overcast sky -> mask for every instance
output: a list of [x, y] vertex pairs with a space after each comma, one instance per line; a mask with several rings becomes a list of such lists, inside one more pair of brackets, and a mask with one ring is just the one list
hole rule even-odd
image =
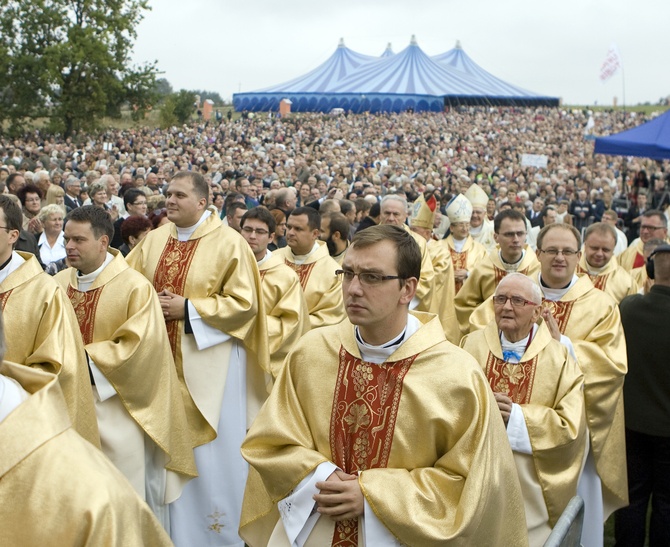
[[149, 0], [152, 8], [140, 25], [134, 52], [135, 62], [155, 61], [174, 88], [217, 90], [226, 101], [235, 93], [252, 91], [287, 81], [312, 70], [333, 54], [341, 37], [352, 50], [369, 55], [381, 55], [389, 41], [396, 53], [407, 47], [413, 34], [425, 53], [433, 56], [453, 48], [458, 39], [469, 56], [484, 69], [509, 82], [540, 94], [562, 97], [564, 104], [611, 104], [615, 95], [622, 104], [623, 86], [621, 70], [603, 85], [598, 75], [611, 43], [618, 44], [624, 67], [626, 105], [658, 100], [670, 94], [670, 31], [670, 1], [666, 0], [411, 0], [340, 0], [332, 3], [315, 0], [249, 0], [232, 2], [228, 0]]

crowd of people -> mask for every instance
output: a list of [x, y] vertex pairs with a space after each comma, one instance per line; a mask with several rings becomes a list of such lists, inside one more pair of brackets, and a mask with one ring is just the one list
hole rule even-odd
[[[670, 434], [670, 382], [656, 353], [640, 359], [639, 339], [663, 326], [660, 319], [641, 335], [639, 315], [651, 301], [662, 318], [670, 284], [670, 250], [667, 229], [670, 200], [670, 166], [667, 162], [593, 155], [593, 134], [614, 133], [646, 121], [643, 115], [551, 109], [461, 107], [438, 114], [295, 115], [284, 118], [245, 117], [162, 130], [143, 128], [62, 139], [35, 133], [13, 141], [0, 138], [0, 301], [3, 311], [7, 361], [42, 369], [32, 378], [10, 363], [0, 368], [0, 439], [37, 393], [51, 393], [62, 432], [68, 425], [91, 444], [55, 438], [54, 428], [40, 434], [53, 440], [34, 459], [72, 447], [91, 474], [121, 473], [130, 483], [108, 500], [111, 519], [86, 532], [126, 544], [225, 545], [443, 545], [454, 539], [473, 545], [543, 545], [570, 499], [579, 493], [586, 505], [582, 545], [603, 546], [603, 523], [615, 510], [617, 545], [644, 545], [647, 503], [652, 499], [651, 545], [669, 544], [670, 488], [641, 468], [662, 468]], [[149, 505], [121, 533], [112, 523], [141, 501]], [[11, 510], [3, 507], [0, 522], [11, 523]], [[43, 509], [37, 502], [27, 501], [27, 511]], [[53, 496], [64, 477], [53, 476]], [[62, 503], [76, 492], [64, 488]]]

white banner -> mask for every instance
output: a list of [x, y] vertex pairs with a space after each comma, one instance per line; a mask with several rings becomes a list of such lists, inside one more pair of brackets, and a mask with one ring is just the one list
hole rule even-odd
[[604, 83], [612, 77], [621, 66], [621, 58], [617, 46], [613, 43], [608, 50], [607, 55], [600, 69], [600, 80]]
[[523, 154], [521, 160], [521, 165], [524, 166], [540, 168], [547, 168], [548, 156], [544, 155]]

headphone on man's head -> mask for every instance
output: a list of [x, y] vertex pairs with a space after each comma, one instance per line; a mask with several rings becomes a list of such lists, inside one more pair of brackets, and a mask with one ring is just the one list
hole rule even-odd
[[645, 265], [646, 267], [646, 271], [648, 278], [653, 279], [655, 274], [654, 262], [653, 258], [656, 254], [666, 252], [670, 252], [670, 244], [661, 244], [663, 245], [658, 245], [650, 255], [647, 260]]

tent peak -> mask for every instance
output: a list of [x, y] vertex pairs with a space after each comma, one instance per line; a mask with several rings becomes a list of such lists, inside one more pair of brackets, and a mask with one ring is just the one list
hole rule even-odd
[[412, 37], [411, 35], [410, 46], [418, 46], [418, 43], [415, 35], [413, 33]]
[[392, 43], [390, 42], [388, 42], [386, 47], [386, 51], [391, 51], [392, 53]]
[[338, 48], [342, 48], [346, 47], [343, 38], [340, 38], [338, 45]]
[[461, 43], [460, 40], [457, 40], [455, 45], [455, 49], [460, 49], [458, 50], [462, 49]]

